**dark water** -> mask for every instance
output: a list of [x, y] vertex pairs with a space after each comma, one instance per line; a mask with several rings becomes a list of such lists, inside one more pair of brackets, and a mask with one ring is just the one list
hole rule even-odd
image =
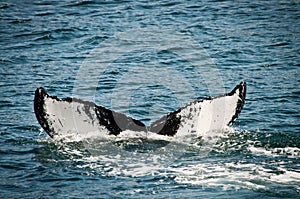
[[[198, 198], [300, 198], [300, 127], [299, 123], [300, 91], [300, 1], [189, 1], [123, 1], [12, 1], [0, 1], [0, 194], [1, 198]], [[234, 127], [213, 144], [205, 144], [206, 140], [187, 145], [179, 141], [132, 139], [121, 138], [113, 141], [95, 140], [61, 143], [51, 140], [40, 129], [33, 112], [33, 96], [36, 88], [43, 85], [50, 94], [66, 97], [79, 94], [84, 98], [91, 98], [97, 103], [131, 115], [148, 123], [196, 98], [216, 94], [214, 88], [224, 88], [227, 92], [243, 79], [249, 84], [245, 107]], [[102, 71], [93, 70], [81, 73], [96, 49], [104, 49], [104, 44], [118, 54], [119, 50], [126, 53], [121, 56], [112, 57], [108, 66]], [[203, 51], [213, 64], [207, 68], [195, 65], [192, 59], [182, 55], [201, 54], [198, 61], [203, 59]], [[176, 52], [194, 42], [202, 48]], [[102, 56], [98, 53], [92, 60], [101, 62]], [[163, 41], [171, 48], [164, 49]], [[209, 70], [208, 76], [203, 75]]]

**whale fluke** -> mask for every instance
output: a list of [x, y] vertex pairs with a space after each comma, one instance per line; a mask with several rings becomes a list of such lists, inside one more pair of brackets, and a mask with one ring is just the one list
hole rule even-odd
[[165, 116], [151, 124], [149, 131], [164, 135], [172, 136], [177, 135], [192, 134], [190, 133], [198, 134], [202, 134], [207, 132], [211, 130], [218, 130], [223, 128], [226, 126], [231, 126], [238, 117], [243, 107], [245, 101], [246, 93], [246, 82], [242, 82], [234, 88], [230, 93], [216, 97], [210, 97], [199, 100], [192, 102], [186, 106], [179, 109]]
[[34, 112], [39, 123], [51, 138], [82, 135], [88, 132], [99, 132], [99, 134], [113, 135], [117, 135], [126, 130], [137, 131], [150, 131], [161, 135], [172, 136], [191, 134], [200, 134], [212, 130], [217, 130], [233, 124], [241, 112], [245, 101], [246, 91], [246, 83], [242, 82], [229, 93], [216, 97], [210, 97], [195, 101], [167, 115], [152, 123], [148, 128], [140, 121], [132, 118], [124, 114], [113, 111], [101, 106], [96, 105], [95, 103], [73, 98], [65, 98], [61, 99], [55, 96], [49, 96], [43, 87], [36, 88], [34, 100]]
[[41, 87], [35, 90], [34, 107], [34, 112], [39, 123], [49, 136], [53, 138], [59, 136], [76, 135], [94, 131], [98, 131], [102, 133], [117, 135], [122, 131], [126, 130], [139, 131], [146, 131], [146, 126], [141, 122], [125, 115], [121, 113], [115, 112], [104, 107], [98, 106], [92, 102], [85, 101], [74, 98], [66, 98], [60, 99], [55, 96], [51, 96], [47, 94], [44, 88]]

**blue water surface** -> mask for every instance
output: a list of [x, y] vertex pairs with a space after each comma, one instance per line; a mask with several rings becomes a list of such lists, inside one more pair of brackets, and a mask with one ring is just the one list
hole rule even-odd
[[[31, 1], [5, 0], [0, 3], [0, 198], [300, 198], [300, 126], [299, 122], [300, 92], [300, 1], [171, 1], [167, 0], [151, 1], [98, 1], [94, 0], [78, 1]], [[150, 142], [143, 140], [119, 140], [115, 142], [94, 141], [61, 143], [50, 139], [41, 129], [34, 115], [33, 106], [34, 90], [42, 85], [52, 95], [67, 97], [76, 95], [78, 87], [82, 97], [90, 98], [96, 103], [130, 115], [148, 124], [163, 115], [199, 98], [217, 94], [210, 89], [214, 85], [228, 92], [241, 81], [247, 81], [247, 94], [245, 106], [233, 129], [203, 152], [202, 141], [187, 147], [179, 143], [168, 144], [165, 151], [157, 150], [164, 141]], [[120, 56], [114, 57], [103, 71], [91, 71], [82, 77], [80, 73], [95, 50], [103, 49], [105, 45], [117, 52], [127, 52]], [[201, 60], [204, 51], [212, 64], [208, 67], [194, 65], [192, 60], [177, 54], [177, 50], [189, 45], [192, 41], [198, 45], [200, 51], [192, 50]], [[161, 32], [168, 42], [178, 34], [189, 39], [167, 43], [175, 47], [162, 51], [163, 44], [157, 39]], [[95, 78], [96, 84], [77, 84], [83, 80], [87, 81]], [[114, 42], [129, 37], [120, 44], [108, 46]], [[135, 45], [140, 48], [128, 52], [130, 45]], [[101, 54], [97, 54], [95, 61], [102, 62]], [[125, 105], [122, 100], [124, 96], [128, 97]], [[152, 30], [152, 38], [145, 33]], [[213, 72], [203, 75], [213, 67]]]

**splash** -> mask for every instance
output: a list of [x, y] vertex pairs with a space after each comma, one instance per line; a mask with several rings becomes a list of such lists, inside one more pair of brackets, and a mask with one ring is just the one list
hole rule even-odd
[[[93, 132], [77, 140], [71, 140], [67, 143], [56, 142], [56, 144], [63, 146], [58, 149], [60, 153], [67, 154], [73, 158], [69, 160], [74, 162], [74, 166], [87, 171], [88, 175], [96, 175], [116, 177], [135, 178], [144, 178], [168, 180], [180, 184], [188, 184], [205, 188], [221, 188], [225, 190], [238, 190], [243, 189], [260, 191], [261, 190], [277, 193], [282, 192], [285, 186], [289, 186], [294, 193], [299, 193], [300, 189], [300, 172], [296, 163], [299, 157], [300, 148], [288, 146], [278, 147], [269, 147], [270, 143], [266, 144], [264, 138], [269, 136], [258, 132], [241, 131], [230, 127], [225, 131], [212, 132], [211, 136], [193, 138], [173, 137], [163, 136], [151, 133], [141, 132], [124, 131], [118, 136], [97, 137]], [[72, 145], [78, 141], [81, 143], [81, 147]], [[213, 137], [216, 141], [210, 142]]]

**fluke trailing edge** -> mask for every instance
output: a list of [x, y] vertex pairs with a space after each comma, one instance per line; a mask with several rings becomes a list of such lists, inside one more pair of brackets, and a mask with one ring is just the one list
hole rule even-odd
[[189, 134], [194, 134], [198, 135], [213, 130], [218, 130], [232, 125], [239, 115], [244, 105], [246, 93], [246, 83], [241, 81], [231, 92], [221, 96], [205, 98], [201, 100], [197, 100], [179, 109], [164, 116], [147, 127], [140, 121], [127, 116], [121, 113], [116, 112], [90, 102], [74, 98], [68, 98], [60, 99], [55, 96], [51, 96], [46, 93], [45, 89], [40, 87], [35, 91], [34, 106], [35, 115], [39, 123], [49, 136], [53, 138], [64, 136], [83, 134], [89, 132], [99, 132], [99, 134], [108, 134], [117, 135], [126, 130], [137, 131], [150, 131], [162, 135], [173, 136]]

